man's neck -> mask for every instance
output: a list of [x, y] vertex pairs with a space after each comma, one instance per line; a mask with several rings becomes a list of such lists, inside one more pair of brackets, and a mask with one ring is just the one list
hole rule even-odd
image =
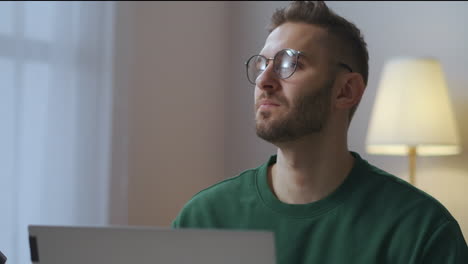
[[277, 160], [275, 164], [268, 169], [268, 179], [272, 190], [280, 201], [290, 204], [304, 204], [314, 202], [322, 199], [334, 191], [345, 179], [354, 165], [354, 159], [347, 149], [346, 139], [340, 140], [336, 138], [332, 138], [316, 140], [308, 138], [296, 142], [280, 145], [277, 154]]

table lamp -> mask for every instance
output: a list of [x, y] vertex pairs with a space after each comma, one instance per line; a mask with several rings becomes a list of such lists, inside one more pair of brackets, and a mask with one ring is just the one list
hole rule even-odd
[[378, 88], [375, 102], [371, 116], [366, 141], [366, 151], [370, 154], [397, 155], [407, 155], [409, 159], [409, 182], [415, 186], [416, 156], [454, 155], [461, 152], [458, 132], [442, 68], [438, 60], [431, 58], [402, 58], [391, 59], [385, 64]]

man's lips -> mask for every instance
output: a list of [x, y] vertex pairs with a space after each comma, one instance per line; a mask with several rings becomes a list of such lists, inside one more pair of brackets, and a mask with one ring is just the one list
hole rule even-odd
[[280, 104], [276, 102], [269, 100], [263, 100], [258, 103], [258, 109], [266, 109], [280, 106]]
[[267, 100], [263, 100], [262, 102], [261, 100], [259, 105], [262, 106], [277, 106], [281, 105], [273, 101]]

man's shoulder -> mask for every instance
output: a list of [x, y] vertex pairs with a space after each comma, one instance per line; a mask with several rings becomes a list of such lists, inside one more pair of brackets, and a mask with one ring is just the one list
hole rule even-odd
[[246, 193], [250, 193], [255, 191], [256, 176], [258, 172], [260, 167], [252, 168], [244, 171], [235, 176], [222, 180], [206, 188], [201, 190], [192, 197], [187, 203], [185, 207], [190, 206], [196, 205], [202, 203], [212, 203], [230, 199], [236, 199], [241, 195]]
[[432, 216], [433, 218], [437, 218], [441, 221], [450, 221], [454, 220], [452, 216], [444, 205], [438, 200], [427, 192], [411, 184], [405, 180], [375, 166], [367, 163], [367, 170], [368, 178], [372, 187], [369, 190], [370, 195], [375, 198], [376, 204], [380, 205], [388, 211], [397, 211], [407, 215], [417, 215]]
[[[438, 263], [442, 263], [444, 258], [466, 259], [467, 249], [459, 224], [444, 205], [438, 200], [427, 192], [394, 175], [372, 165], [368, 165], [365, 179], [369, 180], [366, 190], [367, 194], [363, 195], [362, 199], [366, 204], [366, 210], [360, 212], [360, 218], [363, 223], [363, 230], [367, 230], [369, 226], [373, 225], [375, 230], [388, 235], [384, 236], [389, 257], [396, 263], [402, 263], [417, 254], [422, 258], [430, 258]], [[392, 231], [387, 233], [388, 229]], [[377, 240], [382, 238], [376, 237]]]
[[256, 178], [259, 168], [253, 168], [242, 172], [236, 176], [223, 180], [204, 189], [195, 194], [182, 208], [172, 225], [174, 227], [210, 227], [218, 225], [217, 216], [222, 218], [227, 215], [231, 214], [240, 208], [242, 203], [249, 199], [254, 200], [256, 196]]

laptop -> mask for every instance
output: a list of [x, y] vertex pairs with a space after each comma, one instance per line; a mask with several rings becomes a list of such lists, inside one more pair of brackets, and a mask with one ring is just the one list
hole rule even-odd
[[7, 256], [3, 255], [3, 254], [0, 250], [0, 264], [2, 264], [6, 263], [7, 258], [5, 257]]
[[273, 233], [266, 231], [203, 229], [176, 229], [156, 227], [110, 226], [105, 227], [87, 226], [58, 226], [30, 225], [28, 228], [29, 234], [30, 250], [32, 263], [47, 264], [147, 264], [241, 264], [275, 264], [276, 260]]

